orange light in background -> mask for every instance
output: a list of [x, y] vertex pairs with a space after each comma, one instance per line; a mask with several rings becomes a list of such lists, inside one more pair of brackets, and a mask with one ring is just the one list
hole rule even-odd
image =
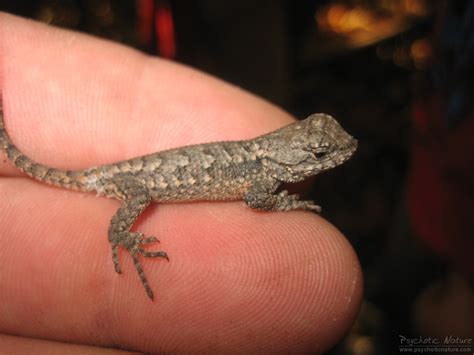
[[373, 21], [371, 15], [361, 7], [349, 8], [342, 4], [334, 4], [316, 14], [316, 20], [320, 29], [324, 31], [329, 31], [340, 34], [344, 34], [359, 30], [370, 30], [370, 25]]
[[427, 67], [432, 56], [432, 49], [430, 41], [427, 39], [418, 39], [411, 44], [410, 49], [410, 56], [411, 56], [415, 66], [418, 69], [424, 69]]
[[[315, 20], [322, 37], [327, 36], [337, 38], [338, 42], [328, 44], [332, 39], [327, 38], [326, 47], [329, 51], [345, 48], [360, 48], [380, 42], [404, 32], [411, 28], [424, 17], [431, 13], [430, 3], [425, 0], [376, 0], [371, 8], [360, 5], [349, 6], [343, 2], [331, 4], [318, 8], [315, 14]], [[427, 54], [426, 44], [418, 49], [416, 44], [412, 55], [411, 48], [395, 49], [387, 51], [386, 48], [377, 47], [377, 55], [382, 59], [392, 59], [396, 65], [404, 67], [411, 67], [415, 66], [420, 69], [426, 68]], [[356, 3], [363, 3], [362, 0]]]
[[331, 30], [335, 32], [339, 32], [339, 26], [340, 24], [343, 20], [346, 14], [347, 10], [347, 9], [344, 5], [340, 4], [336, 4], [328, 8], [330, 9], [326, 12], [325, 17], [327, 21], [328, 26]]
[[374, 346], [375, 341], [373, 337], [365, 336], [358, 336], [354, 341], [351, 348], [354, 354], [359, 355], [371, 354], [375, 354], [375, 344]]
[[403, 10], [408, 14], [415, 16], [421, 16], [421, 17], [425, 16], [429, 14], [429, 10], [425, 0], [402, 0], [401, 2]]
[[373, 21], [369, 13], [365, 10], [361, 8], [354, 8], [347, 12], [340, 24], [341, 31], [346, 33], [354, 31], [362, 30], [366, 31], [371, 29], [370, 25]]

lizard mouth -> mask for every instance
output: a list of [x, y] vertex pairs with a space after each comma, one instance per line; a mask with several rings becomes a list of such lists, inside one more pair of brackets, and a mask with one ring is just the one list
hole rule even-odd
[[351, 157], [357, 149], [358, 145], [358, 141], [354, 138], [350, 137], [341, 147], [338, 152], [339, 158], [337, 159], [339, 164], [343, 163]]
[[351, 138], [351, 141], [346, 145], [344, 150], [348, 152], [352, 155], [356, 150], [358, 146], [358, 142], [357, 139]]

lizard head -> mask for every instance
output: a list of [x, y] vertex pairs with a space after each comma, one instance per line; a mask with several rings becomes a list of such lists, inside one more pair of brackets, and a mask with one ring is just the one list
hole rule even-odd
[[301, 121], [291, 124], [276, 131], [268, 135], [266, 154], [267, 163], [274, 168], [278, 168], [278, 172], [274, 175], [280, 180], [279, 176], [286, 176], [283, 180], [289, 182], [301, 180], [308, 176], [314, 175], [320, 172], [337, 166], [341, 164], [351, 157], [357, 147], [357, 141], [344, 130], [335, 119], [328, 115], [324, 114], [314, 114]]

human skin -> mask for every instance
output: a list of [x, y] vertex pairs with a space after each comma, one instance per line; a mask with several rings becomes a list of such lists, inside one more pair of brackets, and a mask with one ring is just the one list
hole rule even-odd
[[[42, 342], [40, 346], [79, 344], [147, 352], [205, 352], [308, 351], [320, 353], [337, 343], [351, 325], [359, 309], [362, 291], [360, 266], [352, 248], [336, 228], [316, 214], [300, 211], [269, 213], [252, 210], [242, 202], [209, 202], [151, 205], [133, 228], [159, 238], [161, 243], [152, 248], [168, 252], [171, 261], [142, 259], [146, 275], [155, 293], [154, 303], [147, 297], [128, 253], [119, 252], [123, 275], [115, 274], [107, 234], [109, 221], [119, 205], [119, 201], [47, 186], [24, 176], [0, 152], [0, 333], [17, 336], [0, 339], [0, 343], [15, 347], [35, 341], [28, 338], [39, 338], [56, 342]], [[163, 60], [150, 57], [124, 46], [0, 13], [0, 80], [6, 128], [14, 143], [26, 154], [37, 161], [54, 167], [76, 169], [108, 163], [179, 146], [214, 141], [252, 138], [291, 122], [293, 118], [282, 110], [240, 89], [192, 69]]]

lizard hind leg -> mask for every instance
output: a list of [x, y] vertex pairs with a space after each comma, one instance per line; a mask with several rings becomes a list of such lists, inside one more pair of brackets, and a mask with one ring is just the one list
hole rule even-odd
[[160, 241], [155, 237], [145, 237], [143, 233], [139, 232], [129, 232], [138, 217], [150, 203], [152, 199], [146, 194], [127, 198], [121, 207], [120, 207], [112, 218], [108, 232], [108, 238], [112, 248], [112, 255], [115, 271], [120, 274], [121, 272], [118, 255], [118, 250], [119, 244], [130, 252], [141, 281], [149, 297], [153, 300], [153, 292], [149, 285], [140, 262], [139, 256], [152, 258], [159, 257], [169, 260], [167, 254], [162, 251], [156, 251], [152, 252], [144, 250], [142, 246]]

